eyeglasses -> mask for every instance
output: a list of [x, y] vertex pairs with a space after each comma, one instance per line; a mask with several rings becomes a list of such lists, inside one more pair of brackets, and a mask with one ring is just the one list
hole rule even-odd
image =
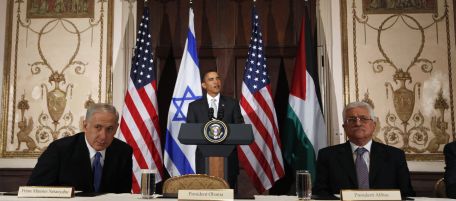
[[356, 117], [357, 116], [353, 116], [351, 117], [347, 117], [345, 120], [346, 123], [349, 124], [356, 124], [359, 119], [360, 123], [364, 124], [369, 122], [369, 121], [373, 120], [373, 119], [366, 116], [362, 116]]

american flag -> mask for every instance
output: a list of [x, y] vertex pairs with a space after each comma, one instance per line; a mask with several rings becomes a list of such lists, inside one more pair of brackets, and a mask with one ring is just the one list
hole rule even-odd
[[133, 149], [133, 167], [132, 190], [135, 193], [139, 193], [140, 189], [141, 169], [149, 169], [157, 171], [156, 182], [160, 182], [164, 172], [162, 156], [161, 142], [159, 132], [159, 127], [156, 92], [157, 88], [153, 58], [151, 36], [148, 30], [149, 19], [149, 15], [147, 7], [145, 7], [137, 35], [135, 51], [132, 60], [132, 66], [130, 72], [130, 78], [125, 98], [120, 125], [120, 133], [119, 138], [127, 142]]
[[264, 55], [264, 47], [259, 22], [259, 18], [256, 11], [255, 5], [252, 12], [252, 34], [249, 47], [248, 58], [245, 65], [241, 99], [240, 100], [241, 111], [246, 124], [252, 124], [255, 141], [250, 145], [241, 145], [238, 154], [244, 168], [256, 187], [257, 191], [261, 193], [271, 188], [275, 181], [284, 176], [284, 167], [282, 157], [280, 140], [276, 115], [274, 107], [268, 74], [266, 64], [266, 59]]

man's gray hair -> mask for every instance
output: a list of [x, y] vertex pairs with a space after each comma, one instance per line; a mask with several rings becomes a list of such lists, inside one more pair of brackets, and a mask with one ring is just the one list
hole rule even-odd
[[118, 122], [119, 118], [119, 114], [114, 106], [110, 104], [104, 103], [96, 103], [92, 105], [87, 109], [87, 110], [85, 119], [88, 120], [92, 117], [94, 113], [101, 112], [108, 112], [115, 115], [116, 119], [116, 123]]
[[360, 101], [356, 102], [352, 102], [345, 106], [344, 110], [343, 111], [343, 119], [345, 123], [346, 117], [346, 111], [353, 108], [364, 108], [368, 110], [370, 116], [374, 121], [375, 122], [377, 117], [376, 117], [374, 112], [370, 104], [369, 104], [365, 102]]

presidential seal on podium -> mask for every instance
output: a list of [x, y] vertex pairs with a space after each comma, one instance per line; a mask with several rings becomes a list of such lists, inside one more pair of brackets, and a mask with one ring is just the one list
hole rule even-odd
[[224, 141], [228, 135], [228, 128], [226, 124], [222, 121], [220, 120], [215, 119], [208, 121], [204, 126], [203, 131], [204, 137], [210, 142], [216, 144]]

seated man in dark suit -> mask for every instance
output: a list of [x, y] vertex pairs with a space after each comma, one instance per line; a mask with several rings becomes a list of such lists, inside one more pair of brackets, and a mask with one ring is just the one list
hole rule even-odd
[[447, 197], [451, 198], [456, 199], [456, 141], [446, 144], [444, 148], [445, 161], [446, 165], [445, 169], [444, 178], [446, 189], [446, 191]]
[[343, 144], [336, 145], [321, 149], [318, 155], [316, 173], [316, 182], [313, 191], [314, 194], [324, 196], [335, 194], [339, 194], [341, 189], [399, 189], [402, 196], [414, 196], [415, 193], [411, 185], [409, 170], [406, 161], [404, 152], [397, 148], [373, 141], [371, 140], [376, 126], [375, 115], [370, 105], [364, 102], [354, 102], [349, 104], [344, 108], [343, 115], [344, 122], [343, 126], [349, 141]]
[[113, 137], [115, 136], [118, 125], [119, 115], [114, 106], [107, 104], [99, 103], [91, 106], [87, 111], [85, 120], [83, 124], [85, 131], [71, 136], [62, 138], [51, 143], [45, 151], [41, 154], [29, 180], [27, 185], [46, 186], [70, 186], [74, 187], [76, 191], [82, 191], [88, 193], [131, 193], [132, 178], [132, 148], [127, 144]]
[[[213, 108], [214, 110], [213, 116], [223, 115], [223, 118], [217, 117], [227, 124], [235, 123], [239, 124], [244, 122], [240, 109], [239, 102], [232, 98], [220, 94], [221, 88], [221, 82], [219, 74], [215, 71], [211, 71], [204, 73], [201, 79], [203, 88], [207, 93], [203, 94], [202, 98], [194, 101], [189, 104], [186, 121], [188, 123], [206, 123], [209, 119], [209, 108]], [[233, 152], [228, 158], [228, 182], [231, 188], [236, 189], [237, 176], [239, 172], [237, 153], [235, 148]], [[199, 149], [196, 150], [196, 172], [204, 175], [206, 162]]]

